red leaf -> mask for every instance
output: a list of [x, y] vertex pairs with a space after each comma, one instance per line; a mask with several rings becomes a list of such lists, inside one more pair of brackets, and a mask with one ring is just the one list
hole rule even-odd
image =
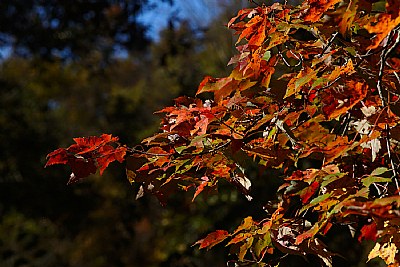
[[198, 195], [202, 192], [207, 185], [209, 180], [208, 177], [204, 176], [206, 177], [202, 177], [203, 182], [198, 186], [192, 200], [192, 203]]
[[125, 147], [121, 147], [115, 148], [109, 145], [107, 145], [98, 150], [101, 155], [97, 160], [98, 166], [100, 170], [100, 175], [102, 175], [104, 171], [108, 166], [110, 163], [116, 160], [120, 162], [123, 162], [125, 154], [127, 149]]
[[309, 199], [313, 196], [318, 189], [319, 187], [319, 183], [316, 181], [314, 181], [311, 185], [301, 191], [300, 197], [302, 201], [303, 204], [308, 203]]
[[207, 116], [201, 115], [200, 118], [200, 120], [196, 122], [194, 129], [191, 132], [192, 135], [198, 134], [196, 135], [202, 135], [206, 134], [209, 123], [209, 120]]
[[360, 243], [363, 239], [368, 240], [376, 241], [377, 237], [377, 226], [375, 222], [370, 223], [372, 224], [364, 225], [361, 229], [361, 233], [358, 238], [358, 240]]
[[328, 119], [332, 119], [336, 118], [345, 113], [352, 108], [366, 97], [368, 90], [368, 85], [365, 83], [349, 80], [343, 88], [345, 90], [339, 94], [335, 88], [330, 88], [325, 91], [322, 102], [324, 103], [323, 112]]
[[249, 14], [252, 10], [253, 9], [243, 9], [238, 12], [237, 16], [233, 17], [229, 22], [227, 25], [229, 29], [230, 28], [238, 18], [242, 19]]
[[193, 245], [195, 245], [199, 244], [201, 246], [198, 248], [202, 249], [205, 248], [210, 249], [214, 246], [223, 241], [228, 237], [229, 237], [229, 233], [227, 231], [223, 230], [216, 230], [216, 231], [209, 234], [203, 239], [202, 239], [198, 241]]
[[95, 162], [93, 159], [74, 158], [70, 158], [68, 161], [67, 165], [69, 165], [72, 171], [72, 173], [68, 182], [68, 184], [71, 184], [77, 182], [82, 178], [86, 177], [92, 174], [96, 173], [97, 169]]
[[88, 153], [95, 150], [109, 142], [118, 140], [118, 138], [114, 137], [113, 139], [111, 134], [103, 134], [99, 137], [95, 136], [76, 138], [72, 139], [77, 143], [73, 145], [72, 145], [68, 148], [68, 152], [80, 154], [83, 154]]
[[315, 230], [311, 228], [311, 229], [301, 234], [296, 237], [295, 245], [298, 245], [302, 243], [303, 241], [312, 237], [315, 236]]
[[68, 160], [68, 154], [66, 150], [67, 149], [61, 148], [58, 149], [52, 152], [47, 155], [48, 160], [45, 166], [45, 167], [50, 166], [56, 164], [67, 164]]
[[66, 164], [70, 166], [72, 170], [72, 174], [68, 183], [74, 183], [80, 179], [88, 176], [96, 172], [99, 167], [101, 175], [110, 163], [116, 160], [122, 163], [127, 149], [124, 147], [120, 147], [114, 148], [111, 144], [115, 144], [118, 139], [117, 137], [113, 137], [109, 134], [103, 134], [99, 137], [95, 136], [78, 138], [74, 138], [75, 144], [74, 144], [67, 148], [60, 148], [48, 154], [47, 158], [48, 160], [45, 167], [56, 164]]

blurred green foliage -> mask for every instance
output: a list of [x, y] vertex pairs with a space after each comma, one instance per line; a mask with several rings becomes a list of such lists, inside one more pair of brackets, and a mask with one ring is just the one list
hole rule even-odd
[[[87, 1], [75, 0], [71, 1], [13, 0], [13, 1], [0, 1], [0, 48], [13, 48], [15, 54], [22, 56], [36, 56], [46, 60], [57, 57], [66, 61], [86, 58], [96, 56], [107, 62], [112, 57], [114, 53], [121, 49], [132, 52], [143, 51], [149, 41], [144, 34], [146, 28], [137, 19], [138, 15], [145, 8], [149, 8], [151, 2], [147, 0], [117, 0]], [[162, 0], [162, 2], [172, 2], [169, 0]]]
[[[190, 246], [203, 234], [218, 226], [225, 227], [227, 215], [234, 218], [232, 210], [226, 207], [238, 202], [241, 196], [229, 190], [219, 195], [214, 195], [193, 205], [189, 194], [173, 196], [167, 208], [163, 208], [155, 199], [147, 198], [135, 201], [135, 193], [120, 166], [113, 166], [101, 177], [94, 175], [83, 183], [66, 187], [68, 170], [60, 168], [44, 169], [45, 156], [57, 147], [69, 146], [73, 137], [111, 133], [120, 137], [123, 142], [134, 144], [158, 129], [159, 118], [152, 113], [166, 105], [173, 104], [172, 99], [182, 94], [193, 95], [204, 75], [223, 75], [227, 73], [226, 64], [233, 52], [231, 34], [224, 26], [231, 13], [222, 15], [201, 34], [186, 23], [169, 27], [162, 32], [159, 42], [137, 48], [125, 58], [111, 58], [105, 63], [103, 56], [98, 56], [99, 48], [93, 47], [95, 54], [83, 49], [75, 51], [81, 56], [67, 59], [49, 54], [43, 55], [35, 47], [51, 45], [37, 35], [30, 48], [22, 41], [15, 46], [29, 48], [31, 53], [20, 56], [19, 52], [3, 60], [0, 66], [0, 181], [0, 266], [162, 266], [224, 266], [224, 254], [205, 254]], [[232, 227], [239, 222], [234, 220], [228, 223]]]

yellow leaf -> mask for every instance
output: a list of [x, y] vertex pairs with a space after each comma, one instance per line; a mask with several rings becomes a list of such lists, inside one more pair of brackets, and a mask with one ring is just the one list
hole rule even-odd
[[339, 24], [339, 31], [342, 35], [343, 36], [347, 36], [347, 34], [349, 30], [352, 26], [357, 10], [357, 4], [356, 6], [357, 0], [351, 0], [344, 14], [343, 15], [342, 19]]
[[[382, 246], [380, 243], [376, 243], [375, 247], [371, 250], [368, 256], [368, 261], [376, 257], [379, 257], [384, 260], [386, 264], [396, 264], [395, 259], [396, 254], [398, 253], [398, 249], [394, 243], [388, 242], [389, 243], [384, 243]], [[398, 266], [398, 261], [397, 264]]]

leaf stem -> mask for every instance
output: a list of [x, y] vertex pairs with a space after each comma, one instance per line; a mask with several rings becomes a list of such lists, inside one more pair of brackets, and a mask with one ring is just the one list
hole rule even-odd
[[334, 40], [338, 34], [338, 32], [334, 32], [336, 33], [333, 33], [327, 44], [325, 46], [320, 54], [322, 57], [323, 53], [324, 55], [325, 53], [332, 44]]
[[145, 155], [152, 156], [170, 156], [173, 154], [171, 153], [167, 153], [163, 154], [159, 153], [154, 153], [142, 151], [137, 149], [133, 148], [126, 147], [129, 152], [134, 153]]
[[400, 188], [398, 180], [398, 176], [391, 152], [390, 143], [390, 130], [388, 126], [388, 124], [385, 125], [386, 137], [386, 144], [388, 153], [388, 157], [391, 165], [393, 174], [392, 179], [393, 179], [397, 189], [399, 196], [400, 194]]

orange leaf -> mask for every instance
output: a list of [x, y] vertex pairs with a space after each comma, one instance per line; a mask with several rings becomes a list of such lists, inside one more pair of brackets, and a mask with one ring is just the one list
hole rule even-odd
[[369, 49], [376, 49], [386, 36], [388, 36], [391, 31], [399, 24], [400, 24], [400, 9], [397, 9], [397, 12], [393, 14], [386, 14], [388, 13], [379, 14], [374, 22], [366, 25], [363, 27], [371, 33], [376, 35], [375, 36], [371, 45], [366, 48]]
[[343, 0], [308, 0], [303, 3], [303, 7], [308, 5], [309, 7], [306, 11], [304, 18], [303, 16], [304, 21], [309, 22], [315, 22], [319, 20], [327, 10], [331, 8], [336, 4], [342, 1]]
[[357, 4], [356, 6], [357, 1], [353, 1], [355, 0], [351, 1], [350, 2], [339, 24], [339, 32], [343, 35], [341, 36], [346, 36], [348, 31], [351, 27], [353, 23], [357, 10]]
[[326, 97], [324, 97], [323, 102], [326, 105], [322, 108], [324, 113], [328, 119], [333, 119], [338, 117], [343, 114], [349, 110], [366, 97], [368, 89], [368, 85], [365, 83], [350, 80], [346, 82], [346, 87], [342, 88], [345, 90], [342, 92], [338, 92], [335, 88], [331, 88], [326, 91]]
[[227, 246], [233, 244], [235, 244], [248, 239], [248, 238], [252, 237], [252, 234], [250, 233], [240, 233], [235, 236], [235, 237], [231, 239], [227, 245]]
[[289, 97], [290, 96], [299, 92], [303, 86], [309, 83], [315, 79], [317, 74], [317, 71], [312, 69], [308, 67], [307, 67], [300, 71], [298, 75], [290, 80], [287, 87], [286, 93], [284, 97], [285, 98]]
[[214, 92], [215, 97], [215, 101], [218, 102], [224, 98], [229, 95], [235, 90], [238, 83], [238, 81], [237, 81], [231, 77], [219, 78], [215, 79], [208, 76], [203, 79], [196, 94], [196, 95], [205, 92]]
[[257, 32], [251, 37], [248, 43], [249, 45], [256, 46], [260, 46], [265, 41], [266, 37], [266, 25], [267, 21], [266, 18], [263, 18], [263, 20], [259, 25], [257, 28]]
[[192, 203], [198, 195], [202, 192], [207, 185], [209, 180], [208, 177], [204, 176], [206, 177], [202, 177], [202, 181], [203, 180], [199, 186], [198, 186], [194, 195], [192, 199]]

